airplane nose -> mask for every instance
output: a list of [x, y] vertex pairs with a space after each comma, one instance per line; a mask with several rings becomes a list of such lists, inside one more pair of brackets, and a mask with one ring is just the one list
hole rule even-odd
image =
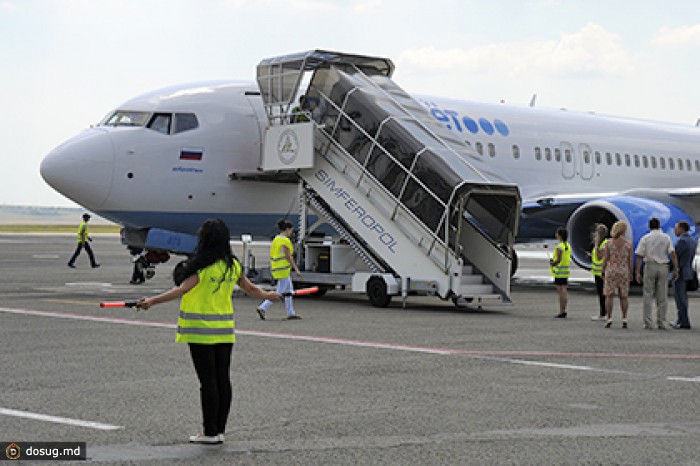
[[104, 129], [90, 128], [62, 144], [49, 153], [41, 162], [40, 171], [42, 177], [50, 186], [63, 195], [91, 210], [97, 210], [105, 201], [110, 191], [113, 177], [114, 155], [114, 149], [109, 135]]

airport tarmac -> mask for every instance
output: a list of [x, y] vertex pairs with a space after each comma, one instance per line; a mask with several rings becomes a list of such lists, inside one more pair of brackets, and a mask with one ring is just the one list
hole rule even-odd
[[[88, 462], [111, 464], [502, 464], [699, 464], [700, 339], [696, 330], [642, 330], [642, 299], [638, 291], [631, 296], [630, 329], [621, 329], [617, 302], [613, 329], [589, 319], [597, 310], [597, 299], [587, 272], [574, 272], [581, 279], [570, 291], [569, 319], [553, 319], [558, 309], [555, 289], [532, 277], [546, 276], [546, 256], [527, 248], [521, 256], [518, 278], [513, 287], [513, 305], [479, 310], [459, 309], [436, 298], [410, 297], [404, 310], [397, 299], [386, 309], [371, 308], [364, 296], [336, 290], [321, 298], [301, 298], [294, 302], [303, 321], [283, 321], [283, 306], [277, 303], [262, 322], [254, 311], [258, 300], [235, 296], [237, 338], [232, 365], [234, 397], [225, 443], [219, 446], [189, 445], [186, 439], [201, 430], [198, 384], [186, 346], [174, 343], [178, 302], [163, 304], [146, 311], [98, 308], [99, 301], [133, 299], [168, 289], [174, 258], [143, 286], [128, 285], [132, 267], [126, 250], [115, 235], [95, 235], [93, 246], [101, 268], [91, 269], [84, 254], [73, 270], [65, 265], [76, 244], [72, 235], [0, 235], [0, 442], [86, 442]], [[700, 326], [700, 299], [691, 294], [691, 321]], [[669, 301], [669, 319], [675, 315], [673, 300]]]

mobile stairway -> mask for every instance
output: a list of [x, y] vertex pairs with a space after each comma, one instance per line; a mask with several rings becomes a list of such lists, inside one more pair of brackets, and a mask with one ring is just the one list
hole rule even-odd
[[[298, 250], [306, 255], [302, 263], [304, 283], [350, 286], [355, 291], [366, 292], [374, 306], [386, 306], [393, 295], [426, 294], [454, 300], [455, 304], [510, 303], [511, 252], [522, 202], [517, 186], [499, 179], [469, 147], [440, 125], [425, 108], [390, 79], [395, 65], [388, 59], [316, 50], [262, 60], [257, 67], [257, 79], [269, 123], [265, 136], [260, 170], [269, 173], [295, 171], [300, 179], [300, 242]], [[332, 226], [339, 236], [319, 243], [311, 233], [323, 222]], [[343, 260], [328, 268], [321, 248], [339, 249]], [[321, 219], [310, 227], [306, 224], [309, 209]], [[299, 101], [299, 94], [304, 96], [300, 111], [292, 111]], [[300, 93], [303, 82], [309, 85]]]

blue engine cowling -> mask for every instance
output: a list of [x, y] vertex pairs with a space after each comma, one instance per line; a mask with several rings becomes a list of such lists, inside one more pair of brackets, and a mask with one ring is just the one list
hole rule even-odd
[[572, 252], [572, 259], [583, 268], [590, 269], [594, 230], [597, 223], [603, 223], [610, 229], [615, 221], [624, 220], [628, 226], [626, 237], [636, 247], [641, 237], [649, 231], [648, 224], [650, 217], [657, 217], [661, 224], [661, 230], [674, 238], [674, 226], [678, 221], [685, 220], [691, 225], [691, 234], [695, 235], [695, 224], [692, 218], [678, 206], [652, 199], [628, 196], [614, 197], [587, 202], [574, 211], [569, 218], [567, 225]]

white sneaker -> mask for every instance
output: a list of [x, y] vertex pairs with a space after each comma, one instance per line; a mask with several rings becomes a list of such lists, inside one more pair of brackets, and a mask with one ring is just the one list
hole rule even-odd
[[602, 316], [596, 315], [591, 317], [591, 320], [596, 321], [601, 321], [606, 320], [607, 317], [606, 316]]
[[223, 433], [219, 433], [221, 434], [218, 434], [219, 439], [222, 444], [225, 440], [225, 435]]
[[206, 436], [203, 434], [198, 434], [189, 437], [189, 443], [210, 444], [219, 444], [223, 442], [223, 438], [220, 434], [215, 436]]

